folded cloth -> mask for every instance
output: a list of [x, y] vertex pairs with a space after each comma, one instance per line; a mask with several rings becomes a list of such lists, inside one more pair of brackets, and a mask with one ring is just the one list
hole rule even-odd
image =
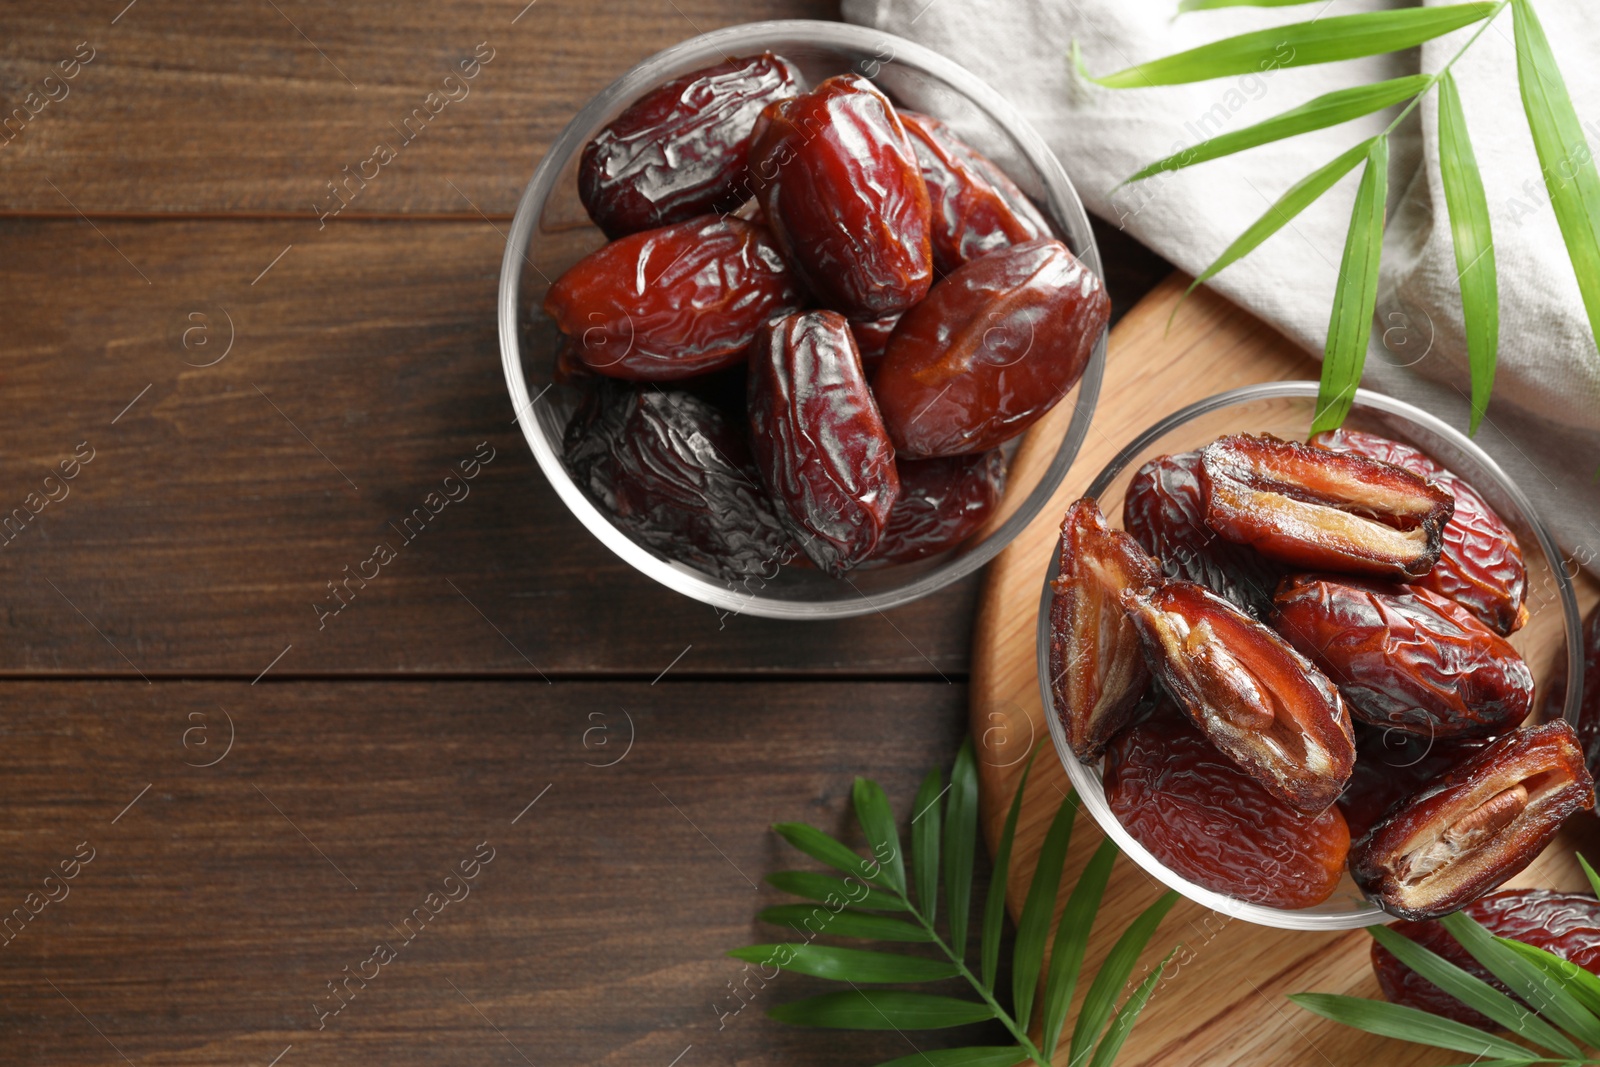
[[[1088, 69], [1099, 75], [1236, 34], [1314, 18], [1392, 6], [1358, 1], [1272, 9], [1239, 7], [1174, 16], [1175, 0], [842, 0], [845, 19], [907, 37], [953, 58], [986, 80], [1018, 107], [1057, 153], [1090, 211], [1126, 230], [1188, 273], [1198, 273], [1291, 185], [1393, 120], [1389, 111], [1119, 188], [1117, 184], [1146, 164], [1213, 136], [1241, 128], [1334, 90], [1442, 67], [1478, 27], [1470, 27], [1404, 53], [1290, 69], [1270, 59], [1258, 73], [1179, 86], [1110, 91], [1076, 76], [1067, 55], [1075, 39]], [[1489, 202], [1500, 287], [1500, 346], [1494, 397], [1476, 439], [1528, 495], [1574, 564], [1596, 570], [1600, 538], [1600, 361], [1565, 247], [1545, 190], [1518, 91], [1510, 9], [1499, 16], [1453, 68]], [[1378, 305], [1363, 384], [1414, 403], [1464, 431], [1468, 426], [1470, 383], [1455, 262], [1438, 168], [1436, 93], [1391, 138], [1391, 198]], [[1320, 357], [1360, 168], [1246, 258], [1222, 272], [1211, 284]], [[1600, 142], [1600, 7], [1561, 0], [1536, 0], [1536, 8], [1592, 145]]]

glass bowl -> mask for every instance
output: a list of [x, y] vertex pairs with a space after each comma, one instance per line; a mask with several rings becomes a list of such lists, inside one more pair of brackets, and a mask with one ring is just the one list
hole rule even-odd
[[1079, 383], [1046, 418], [1008, 447], [1008, 479], [1003, 499], [988, 523], [955, 550], [913, 563], [858, 568], [841, 581], [804, 566], [773, 567], [773, 575], [732, 583], [662, 556], [633, 540], [573, 482], [561, 458], [562, 431], [577, 401], [577, 391], [553, 383], [558, 334], [541, 307], [550, 282], [605, 241], [578, 200], [576, 174], [583, 145], [632, 102], [663, 83], [727, 57], [773, 51], [797, 63], [808, 84], [849, 71], [869, 78], [896, 103], [941, 118], [961, 137], [997, 162], [1050, 219], [1060, 237], [1095, 274], [1104, 276], [1088, 218], [1064, 170], [1037, 133], [997, 92], [954, 62], [900, 37], [848, 24], [797, 20], [753, 23], [695, 37], [641, 62], [586, 105], [551, 145], [522, 195], [507, 240], [499, 287], [498, 320], [503, 367], [517, 419], [542, 470], [572, 513], [601, 542], [639, 571], [678, 592], [719, 608], [758, 616], [811, 619], [857, 615], [906, 604], [972, 572], [997, 555], [1042, 509], [1069, 468], [1088, 429], [1099, 392], [1105, 356], [1105, 336], [1100, 337]]
[[[1565, 717], [1575, 724], [1582, 684], [1581, 622], [1576, 597], [1558, 547], [1525, 496], [1494, 461], [1460, 432], [1416, 407], [1378, 393], [1358, 389], [1346, 428], [1372, 432], [1417, 446], [1474, 486], [1516, 533], [1528, 566], [1528, 622], [1509, 640], [1527, 659], [1540, 683], [1534, 707], [1540, 706], [1552, 667], [1552, 657], [1529, 652], [1565, 644], [1567, 681]], [[1051, 580], [1057, 575], [1060, 545], [1058, 540], [1043, 590], [1038, 623], [1038, 674], [1046, 719], [1060, 759], [1083, 804], [1123, 852], [1156, 879], [1194, 901], [1229, 916], [1272, 927], [1323, 931], [1359, 928], [1393, 920], [1361, 895], [1347, 871], [1330, 899], [1307, 909], [1284, 909], [1252, 903], [1199, 886], [1167, 867], [1126, 831], [1108, 805], [1101, 779], [1101, 760], [1086, 764], [1073, 754], [1054, 706], [1049, 663]], [[1228, 433], [1272, 433], [1287, 439], [1304, 439], [1312, 420], [1318, 383], [1293, 381], [1251, 386], [1217, 394], [1170, 414], [1137, 437], [1106, 466], [1083, 494], [1097, 499], [1110, 524], [1120, 528], [1125, 492], [1142, 464], [1160, 455], [1195, 450]]]

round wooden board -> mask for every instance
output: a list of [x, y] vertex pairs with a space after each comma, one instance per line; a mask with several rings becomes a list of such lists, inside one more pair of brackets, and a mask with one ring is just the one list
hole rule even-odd
[[[1213, 393], [1262, 381], [1317, 377], [1318, 365], [1269, 326], [1204, 288], [1187, 299], [1168, 332], [1166, 321], [1189, 279], [1174, 275], [1145, 298], [1113, 330], [1100, 404], [1080, 455], [1051, 505], [989, 568], [975, 631], [970, 692], [972, 734], [978, 750], [984, 829], [992, 852], [1026, 755], [1036, 742], [1042, 743], [1019, 819], [1007, 896], [1013, 918], [1019, 911], [1045, 831], [1069, 784], [1048, 736], [1036, 674], [1036, 626], [1042, 583], [1056, 544], [1060, 516], [1120, 447], [1162, 415]], [[1369, 962], [1369, 936], [1363, 932], [1312, 934], [1255, 926], [1182, 899], [1168, 916], [1132, 974], [1134, 984], [1176, 946], [1176, 955], [1118, 1060], [1119, 1065], [1349, 1065], [1379, 1063], [1398, 1066], [1458, 1063], [1464, 1057], [1372, 1037], [1322, 1020], [1292, 1005], [1284, 995], [1309, 990], [1378, 997]], [[1090, 942], [1086, 970], [1096, 966], [1128, 923], [1159, 896], [1162, 887], [1126, 858], [1119, 858]], [[1517, 882], [1578, 889], [1586, 885], [1570, 854], [1574, 847], [1600, 856], [1600, 822], [1583, 818]], [[1087, 815], [1079, 815], [1062, 885], [1071, 886], [1103, 836]], [[1580, 576], [1580, 601], [1587, 611], [1600, 586]], [[1016, 462], [1046, 461], [1047, 455], [1032, 456], [1026, 442]], [[1077, 985], [1080, 1001], [1088, 982]]]

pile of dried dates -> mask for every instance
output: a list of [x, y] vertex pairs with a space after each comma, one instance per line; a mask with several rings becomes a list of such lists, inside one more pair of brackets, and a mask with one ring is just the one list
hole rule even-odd
[[766, 54], [727, 61], [663, 85], [631, 105], [587, 145], [580, 160], [579, 198], [610, 241], [551, 284], [543, 308], [563, 334], [558, 379], [585, 394], [565, 433], [565, 462], [576, 480], [632, 537], [661, 554], [732, 581], [771, 575], [800, 556], [835, 577], [866, 563], [913, 561], [953, 549], [982, 526], [1002, 496], [1006, 464], [1000, 446], [1028, 429], [1076, 385], [1109, 318], [1109, 302], [1100, 281], [1057, 239], [1039, 211], [1001, 170], [933, 118], [897, 109], [868, 79], [845, 74], [808, 87], [792, 62]]
[[[1065, 517], [1051, 607], [1050, 670], [1055, 707], [1075, 755], [1086, 761], [1102, 758], [1106, 801], [1128, 831], [1165, 865], [1197, 885], [1259, 904], [1288, 910], [1316, 905], [1331, 896], [1346, 869], [1367, 898], [1404, 920], [1426, 921], [1478, 901], [1528, 865], [1570, 814], [1595, 807], [1593, 781], [1578, 734], [1547, 701], [1543, 725], [1523, 725], [1533, 709], [1534, 676], [1507, 637], [1525, 622], [1526, 571], [1515, 534], [1472, 487], [1412, 446], [1362, 432], [1338, 429], [1301, 443], [1264, 435], [1228, 435], [1198, 451], [1155, 458], [1136, 472], [1125, 497], [1121, 530], [1111, 528], [1091, 497], [1076, 502]], [[1592, 745], [1600, 729], [1599, 707], [1583, 731]]]

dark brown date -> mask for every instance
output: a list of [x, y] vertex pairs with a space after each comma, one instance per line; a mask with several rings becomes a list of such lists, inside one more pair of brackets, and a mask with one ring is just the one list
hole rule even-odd
[[1035, 238], [1052, 236], [1051, 230], [1022, 192], [992, 164], [954, 135], [945, 124], [929, 116], [902, 110], [900, 116], [913, 146], [930, 196], [932, 253], [935, 272], [944, 276], [967, 262], [989, 252]]
[[905, 314], [891, 337], [883, 363], [874, 378], [874, 388], [896, 447], [909, 457], [918, 458], [986, 451], [1021, 433], [1051, 409], [1078, 381], [1109, 318], [1109, 301], [1099, 280], [1059, 240], [1039, 239], [1004, 248], [967, 263], [935, 285], [927, 299]]
[[1362, 836], [1396, 804], [1428, 784], [1489, 743], [1483, 739], [1429, 739], [1389, 728], [1372, 727], [1356, 723], [1356, 763], [1349, 784], [1338, 803], [1355, 838]]
[[[1577, 732], [1591, 775], [1600, 769], [1600, 604], [1596, 604], [1585, 619], [1583, 630], [1583, 664], [1582, 687], [1578, 716]], [[1563, 646], [1555, 659], [1543, 706], [1543, 716], [1549, 720], [1563, 717], [1568, 690], [1566, 674], [1568, 665], [1566, 650]]]
[[739, 364], [756, 329], [769, 317], [795, 309], [803, 300], [799, 289], [766, 229], [744, 221], [707, 216], [611, 242], [574, 265], [549, 288], [543, 307], [563, 332], [575, 340], [579, 357], [588, 368], [615, 378], [660, 381], [679, 379]]
[[1531, 670], [1511, 645], [1456, 602], [1421, 587], [1338, 576], [1300, 575], [1285, 579], [1276, 596], [1275, 628], [1337, 683], [1354, 717], [1370, 724], [1390, 727], [1431, 738], [1487, 737], [1497, 735], [1521, 723], [1532, 709], [1534, 683]]
[[634, 539], [654, 551], [730, 581], [770, 573], [793, 553], [788, 535], [761, 486], [741, 434], [712, 405], [682, 392], [634, 391], [601, 378], [569, 422], [564, 439], [564, 459], [576, 482]]
[[886, 562], [901, 563], [926, 558], [952, 549], [976, 532], [990, 516], [1003, 495], [1006, 473], [1006, 459], [1000, 450], [977, 455], [924, 460], [896, 461], [901, 488], [874, 558]]
[[1270, 618], [1273, 594], [1285, 568], [1249, 549], [1220, 537], [1205, 524], [1205, 502], [1199, 479], [1200, 456], [1198, 451], [1158, 457], [1141, 466], [1130, 483], [1124, 500], [1123, 526], [1159, 563], [1165, 576], [1198, 582], [1260, 620]]
[[912, 146], [894, 106], [868, 80], [849, 74], [827, 79], [810, 92], [768, 105], [758, 121], [748, 163], [758, 198], [780, 247], [806, 285], [829, 307], [855, 319], [874, 319], [902, 311], [924, 298], [932, 281], [928, 194]]
[[1595, 807], [1594, 789], [1574, 732], [1564, 720], [1510, 732], [1451, 769], [1442, 778], [1397, 805], [1351, 849], [1350, 871], [1365, 894], [1390, 914], [1416, 920], [1440, 917], [1485, 894], [1525, 868], [1544, 849], [1568, 815]]
[[1062, 522], [1058, 574], [1052, 581], [1050, 668], [1054, 703], [1074, 753], [1083, 761], [1097, 759], [1110, 737], [1127, 722], [1150, 682], [1137, 630], [1120, 601], [1123, 591], [1145, 587], [1160, 578], [1154, 562], [1128, 534], [1109, 528], [1095, 500], [1086, 496], [1071, 506]]
[[1279, 635], [1196, 582], [1167, 579], [1148, 590], [1130, 592], [1124, 598], [1155, 676], [1212, 743], [1262, 784], [1269, 792], [1302, 812], [1317, 813], [1334, 804], [1350, 777], [1355, 757], [1350, 717], [1333, 683]]
[[815, 310], [774, 319], [761, 328], [751, 346], [748, 403], [752, 447], [763, 482], [776, 502], [798, 545], [817, 566], [837, 576], [874, 554], [901, 491], [893, 451], [865, 378], [847, 321], [837, 313]]
[[1356, 452], [1405, 469], [1444, 488], [1454, 497], [1454, 513], [1442, 530], [1440, 558], [1433, 568], [1414, 583], [1457, 601], [1503, 637], [1519, 629], [1529, 616], [1525, 604], [1527, 571], [1516, 535], [1472, 486], [1416, 448], [1377, 435], [1348, 429], [1337, 429], [1316, 435], [1310, 442], [1319, 447]]
[[755, 122], [765, 106], [799, 91], [799, 72], [786, 59], [768, 53], [726, 61], [678, 78], [641, 97], [595, 136], [582, 152], [578, 176], [579, 196], [591, 218], [610, 238], [677, 223], [703, 214], [733, 210], [744, 196], [739, 187]]
[[[1543, 949], [1591, 973], [1600, 974], [1600, 903], [1593, 896], [1538, 889], [1515, 889], [1493, 893], [1467, 905], [1462, 912], [1498, 937], [1508, 938]], [[1490, 1031], [1500, 1026], [1410, 969], [1376, 941], [1371, 948], [1372, 965], [1384, 996], [1391, 1002], [1429, 1012]], [[1408, 922], [1393, 923], [1391, 929], [1511, 996], [1511, 991], [1468, 953], [1438, 921]]]
[[1200, 475], [1207, 502], [1206, 523], [1227, 539], [1249, 545], [1269, 557], [1306, 569], [1321, 569], [1408, 580], [1429, 572], [1441, 554], [1441, 531], [1452, 515], [1453, 500], [1448, 492], [1403, 469], [1356, 453], [1331, 451], [1266, 435], [1225, 436], [1203, 450]]
[[1103, 781], [1109, 807], [1128, 832], [1167, 867], [1199, 886], [1265, 907], [1302, 908], [1321, 903], [1333, 893], [1343, 873], [1351, 836], [1337, 806], [1309, 816], [1285, 804], [1209, 744], [1182, 716], [1169, 706], [1113, 738], [1107, 748]]
[[851, 329], [854, 336], [866, 375], [870, 381], [875, 375], [877, 368], [881, 363], [890, 338], [901, 317], [900, 312], [877, 319], [851, 323]]

